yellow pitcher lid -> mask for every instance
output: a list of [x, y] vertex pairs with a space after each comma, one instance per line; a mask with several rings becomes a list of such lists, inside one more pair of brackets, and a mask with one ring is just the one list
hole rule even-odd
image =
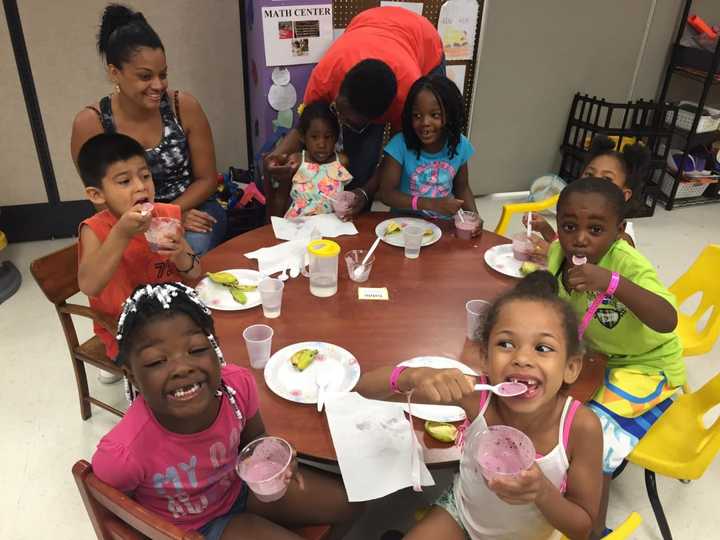
[[321, 239], [315, 240], [309, 243], [306, 250], [311, 254], [320, 257], [331, 257], [339, 255], [340, 251], [340, 246], [335, 242], [330, 240]]

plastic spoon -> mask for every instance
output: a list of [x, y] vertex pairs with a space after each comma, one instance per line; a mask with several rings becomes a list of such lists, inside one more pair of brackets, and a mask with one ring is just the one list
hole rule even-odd
[[517, 382], [503, 382], [496, 385], [482, 384], [476, 384], [473, 388], [477, 391], [488, 390], [499, 396], [506, 397], [512, 397], [524, 394], [528, 389], [527, 385]]
[[579, 266], [583, 265], [587, 263], [587, 257], [583, 256], [579, 256], [573, 255], [572, 257], [572, 261], [573, 265], [578, 266]]
[[461, 207], [458, 211], [458, 216], [463, 224], [464, 223], [465, 223], [464, 213]]
[[353, 277], [357, 280], [361, 279], [363, 274], [365, 271], [365, 266], [377, 247], [382, 237], [377, 237], [370, 249], [360, 264], [353, 271]]
[[532, 212], [528, 212], [527, 225], [527, 237], [530, 238], [532, 234]]
[[325, 400], [325, 393], [327, 388], [331, 381], [331, 374], [327, 370], [323, 369], [318, 369], [315, 376], [316, 384], [318, 389], [317, 404], [317, 408], [318, 412], [322, 412], [324, 406]]

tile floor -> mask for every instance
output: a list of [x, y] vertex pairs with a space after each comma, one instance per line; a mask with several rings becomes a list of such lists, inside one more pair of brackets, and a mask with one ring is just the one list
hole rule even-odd
[[[71, 466], [77, 459], [90, 457], [97, 442], [118, 420], [111, 414], [95, 409], [89, 422], [80, 420], [74, 382], [61, 329], [54, 311], [29, 274], [29, 264], [33, 259], [67, 245], [72, 239], [9, 245], [0, 255], [0, 260], [11, 259], [22, 271], [24, 282], [19, 292], [0, 306], [0, 352], [4, 380], [0, 409], [0, 424], [5, 429], [0, 451], [0, 462], [4, 463], [0, 496], [0, 538], [18, 540], [46, 538], [69, 539], [93, 539], [94, 535], [70, 473]], [[664, 283], [672, 283], [695, 258], [703, 246], [720, 238], [720, 221], [716, 205], [667, 212], [659, 207], [654, 217], [636, 221], [638, 246], [656, 265]], [[720, 460], [716, 459], [703, 478], [688, 485], [666, 478], [658, 478], [660, 492], [675, 539], [717, 539], [717, 501], [720, 496]], [[348, 536], [348, 540], [372, 540], [388, 527], [403, 528], [411, 523], [414, 510], [430, 502], [451, 479], [450, 471], [439, 471], [435, 475], [438, 486], [419, 495], [405, 491], [369, 505], [367, 513]], [[630, 465], [612, 487], [609, 525], [617, 523], [632, 510], [639, 511], [645, 521], [633, 538], [646, 539], [660, 538], [644, 488], [642, 471]], [[719, 370], [720, 350], [717, 346], [709, 355], [689, 359], [688, 366], [690, 383], [695, 388]], [[492, 197], [479, 198], [479, 208], [489, 228], [496, 224], [502, 202]], [[93, 373], [90, 378], [95, 391], [118, 405], [125, 403], [121, 385], [101, 386]], [[89, 336], [91, 326], [81, 323], [81, 338]]]

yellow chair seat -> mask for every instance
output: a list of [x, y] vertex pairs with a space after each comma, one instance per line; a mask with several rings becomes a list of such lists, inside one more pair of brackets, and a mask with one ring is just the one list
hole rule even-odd
[[512, 216], [517, 213], [538, 212], [548, 209], [556, 205], [559, 198], [559, 194], [541, 201], [521, 203], [507, 204], [503, 206], [502, 213], [494, 232], [499, 235], [505, 235]]
[[[624, 522], [613, 530], [614, 531], [604, 537], [604, 540], [624, 540], [630, 538], [630, 534], [636, 530], [642, 522], [642, 517], [636, 512], [632, 512]], [[562, 540], [568, 540], [566, 536], [561, 536]]]
[[680, 395], [640, 441], [628, 458], [630, 462], [660, 474], [678, 479], [690, 480], [700, 478], [720, 449], [720, 418], [707, 428], [702, 424], [705, 413], [720, 402], [720, 373], [695, 392]]
[[3, 231], [0, 231], [0, 250], [4, 249], [7, 245], [7, 240], [6, 236]]

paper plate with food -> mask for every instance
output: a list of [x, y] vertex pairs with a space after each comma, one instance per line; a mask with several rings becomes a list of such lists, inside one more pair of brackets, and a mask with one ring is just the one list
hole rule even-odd
[[218, 272], [208, 272], [196, 287], [199, 297], [212, 309], [226, 311], [232, 311], [250, 309], [261, 304], [260, 296], [257, 287], [263, 276], [257, 271], [248, 269], [231, 269]]
[[326, 388], [327, 392], [343, 392], [352, 390], [360, 378], [361, 370], [356, 358], [348, 351], [338, 346], [323, 342], [301, 342], [286, 347], [273, 354], [265, 367], [264, 376], [267, 386], [276, 394], [285, 399], [299, 403], [310, 404], [317, 403], [318, 394], [317, 377], [321, 370], [329, 382]]
[[379, 223], [376, 227], [375, 232], [385, 243], [397, 247], [404, 247], [404, 238], [402, 233], [403, 229], [409, 225], [418, 225], [424, 229], [424, 233], [422, 242], [422, 246], [426, 246], [436, 243], [442, 236], [442, 231], [438, 226], [432, 223], [418, 218], [406, 217], [395, 217]]

